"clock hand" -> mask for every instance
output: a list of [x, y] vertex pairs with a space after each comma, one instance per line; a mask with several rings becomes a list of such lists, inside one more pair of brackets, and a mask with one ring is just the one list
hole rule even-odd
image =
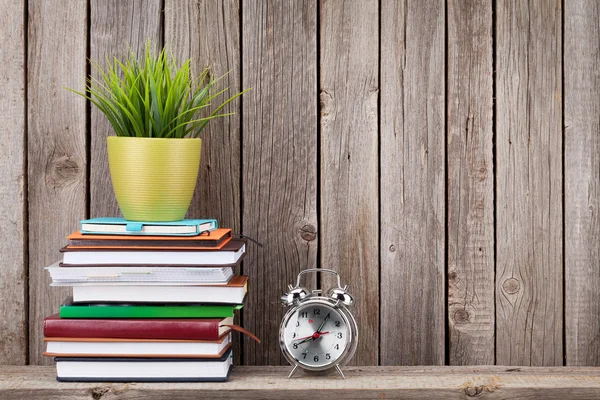
[[328, 313], [328, 314], [320, 325], [318, 329], [317, 330], [318, 333], [320, 333], [324, 326], [326, 322], [330, 317], [330, 313]]
[[299, 340], [308, 339], [313, 337], [313, 335], [310, 335], [308, 336], [296, 339], [294, 340]]
[[312, 335], [306, 337], [295, 339], [296, 340], [300, 340], [302, 341], [297, 344], [301, 344], [309, 341], [318, 339], [320, 336], [331, 333], [328, 331], [324, 332], [316, 332]]
[[302, 344], [306, 342], [314, 340], [314, 337], [312, 336], [305, 338], [298, 343], [296, 344], [298, 345]]

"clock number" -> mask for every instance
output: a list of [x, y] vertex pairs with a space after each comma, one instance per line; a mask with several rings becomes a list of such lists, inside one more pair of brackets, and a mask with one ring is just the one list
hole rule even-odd
[[296, 327], [299, 327], [300, 326], [300, 322], [298, 320], [296, 323]]
[[293, 334], [293, 338], [296, 338], [297, 335], [295, 331]]
[[306, 359], [307, 353], [302, 353], [303, 359]]
[[317, 309], [313, 309], [313, 315], [320, 315], [320, 309], [316, 308]]
[[308, 312], [301, 312], [300, 314], [300, 318], [308, 318]]
[[341, 339], [343, 335], [342, 336], [342, 332], [338, 332], [336, 336], [337, 336], [338, 339]]
[[329, 360], [331, 359], [331, 357], [330, 353], [326, 353], [326, 359]]
[[337, 350], [339, 350], [339, 344], [337, 344], [333, 347]]
[[318, 362], [319, 360], [318, 356], [315, 356], [314, 358], [314, 362]]
[[298, 349], [298, 344], [296, 343], [294, 343], [293, 346], [294, 349]]
[[335, 324], [336, 327], [340, 327], [341, 324], [340, 321], [336, 321]]

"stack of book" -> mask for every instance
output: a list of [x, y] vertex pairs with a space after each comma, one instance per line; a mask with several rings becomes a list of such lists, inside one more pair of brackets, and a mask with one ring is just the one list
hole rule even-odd
[[44, 319], [44, 331], [47, 356], [55, 357], [58, 381], [227, 381], [232, 365], [231, 330], [243, 330], [233, 325], [233, 313], [242, 307], [247, 288], [247, 277], [233, 274], [245, 254], [245, 241], [233, 238], [231, 230], [218, 228], [216, 220], [186, 220], [173, 223], [141, 223], [112, 218], [98, 218], [81, 222], [80, 230], [68, 236], [68, 245], [61, 250], [64, 260], [47, 268], [52, 278], [52, 286], [72, 286], [72, 296], [61, 305], [60, 313]]

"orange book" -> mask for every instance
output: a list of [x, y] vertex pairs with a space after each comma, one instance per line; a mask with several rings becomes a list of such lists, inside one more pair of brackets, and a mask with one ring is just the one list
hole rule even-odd
[[231, 229], [221, 228], [195, 236], [136, 236], [114, 235], [104, 235], [82, 234], [79, 230], [67, 236], [68, 242], [68, 248], [106, 249], [117, 248], [140, 249], [160, 249], [164, 248], [175, 249], [194, 249], [199, 250], [208, 249], [212, 249], [216, 250], [221, 248], [231, 240], [232, 234]]

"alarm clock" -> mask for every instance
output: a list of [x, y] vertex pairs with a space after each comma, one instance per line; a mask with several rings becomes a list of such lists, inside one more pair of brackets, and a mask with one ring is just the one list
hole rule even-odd
[[[353, 298], [348, 291], [348, 286], [342, 287], [339, 274], [331, 269], [314, 269], [303, 270], [297, 277], [296, 286], [288, 285], [288, 292], [281, 297], [283, 305], [290, 308], [285, 315], [281, 323], [279, 336], [281, 349], [284, 355], [293, 367], [288, 379], [300, 368], [309, 372], [327, 371], [334, 369], [344, 378], [341, 368], [352, 358], [357, 348], [358, 330], [356, 321], [349, 309], [354, 303]], [[335, 275], [337, 279], [337, 287], [330, 289], [327, 296], [323, 296], [321, 290], [313, 290], [309, 292], [306, 288], [300, 286], [301, 276], [308, 273], [326, 273]]]

